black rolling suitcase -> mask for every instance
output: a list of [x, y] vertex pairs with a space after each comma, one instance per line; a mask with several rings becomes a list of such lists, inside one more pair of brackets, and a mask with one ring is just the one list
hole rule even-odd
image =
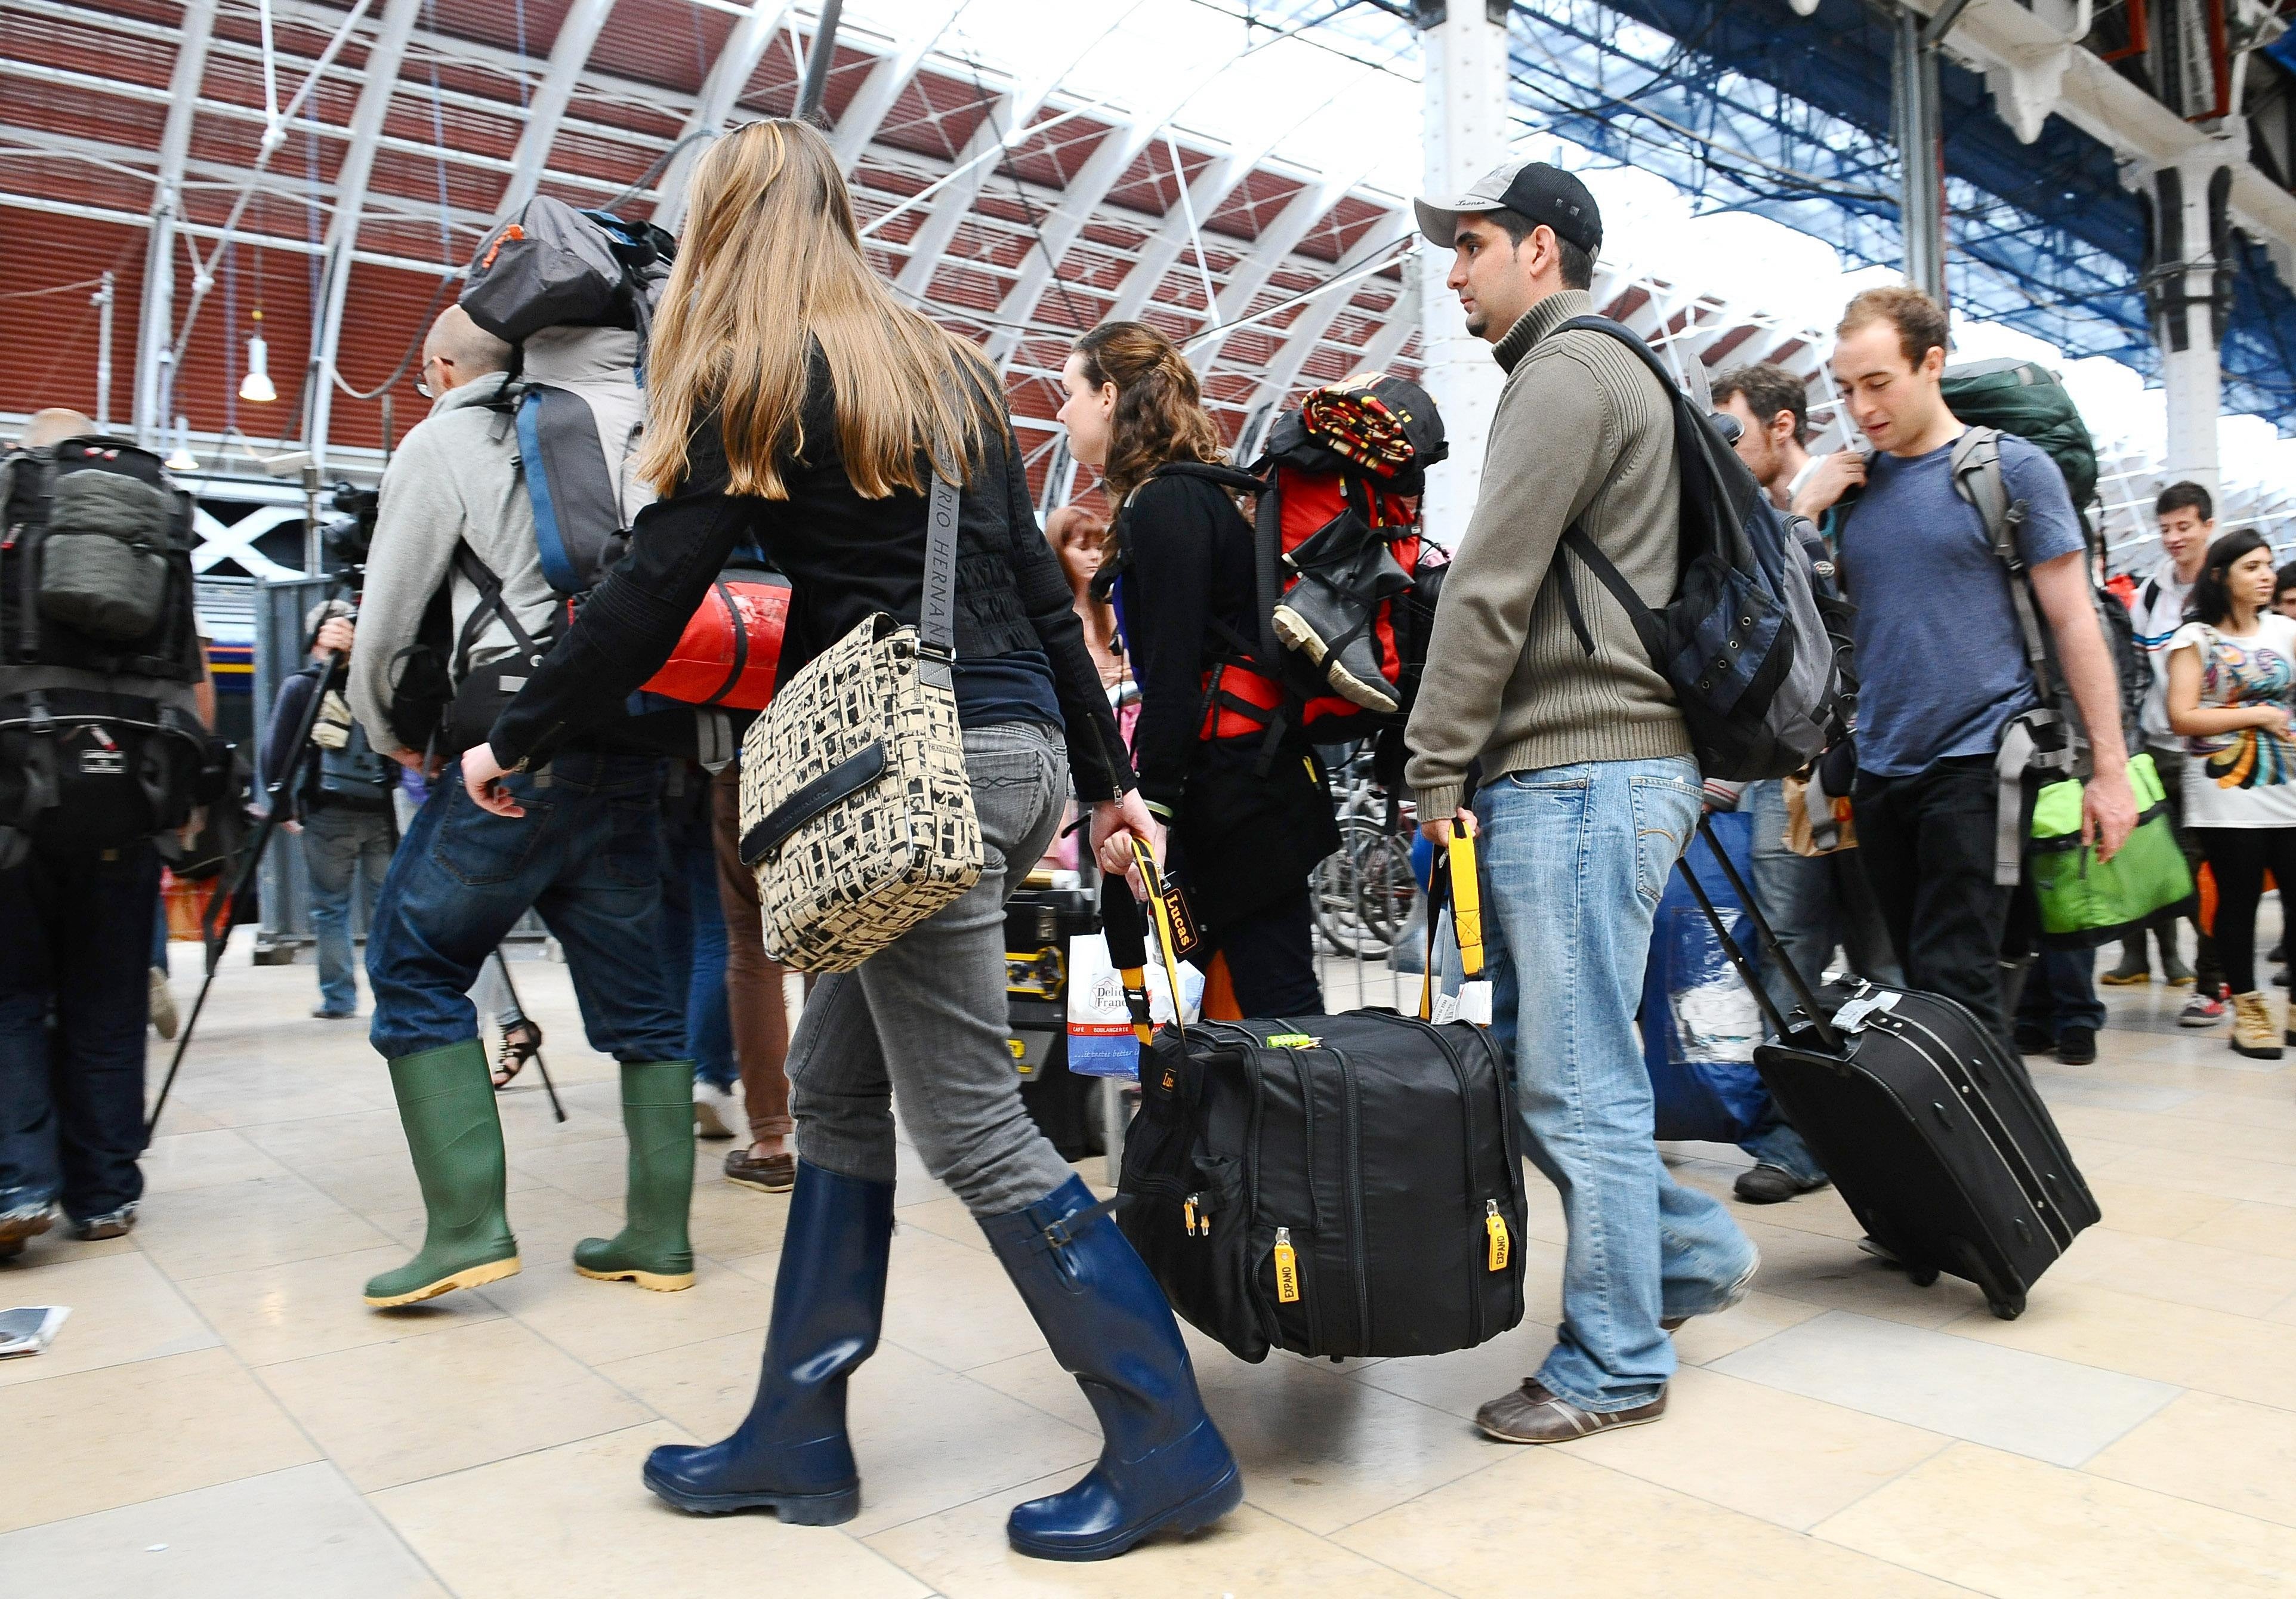
[[1105, 1143], [1095, 1108], [1095, 1079], [1072, 1074], [1067, 1068], [1067, 963], [1070, 937], [1101, 930], [1092, 894], [1084, 889], [1022, 888], [1007, 900], [1005, 914], [1009, 1040], [1024, 1107], [1065, 1160], [1077, 1160], [1103, 1152]]
[[[1431, 1355], [1472, 1347], [1515, 1326], [1524, 1315], [1525, 1187], [1513, 1089], [1505, 1062], [1481, 1028], [1461, 1021], [1440, 1025], [1382, 1010], [1335, 1015], [1206, 1023], [1164, 1029], [1142, 1054], [1142, 1105], [1126, 1139], [1118, 1220], [1182, 1316], [1245, 1361], [1262, 1361], [1272, 1347], [1332, 1358]], [[1136, 919], [1128, 955], [1123, 916], [1111, 899], [1103, 909], [1118, 967], [1142, 964]]]
[[2028, 1290], [2101, 1212], [2021, 1062], [1957, 1003], [1939, 996], [1859, 984], [1829, 1006], [1819, 1002], [1783, 953], [1751, 892], [1718, 844], [1713, 848], [1773, 961], [1801, 1001], [1796, 1018], [1781, 1017], [1693, 879], [1691, 887], [1781, 1039], [1754, 1051], [1758, 1070], [1790, 1123], [1809, 1144], [1872, 1239], [1896, 1258], [1916, 1284], [1928, 1287], [1944, 1271], [1977, 1284], [1996, 1316], [2012, 1320], [2023, 1311]]

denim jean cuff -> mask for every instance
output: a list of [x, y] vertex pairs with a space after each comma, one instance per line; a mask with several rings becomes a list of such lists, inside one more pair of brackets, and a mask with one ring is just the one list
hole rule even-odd
[[1551, 1393], [1565, 1402], [1590, 1414], [1605, 1414], [1635, 1408], [1653, 1402], [1662, 1395], [1665, 1386], [1661, 1384], [1644, 1391], [1625, 1397], [1609, 1396], [1600, 1399], [1592, 1399], [1555, 1382], [1547, 1367], [1543, 1366], [1536, 1380]]

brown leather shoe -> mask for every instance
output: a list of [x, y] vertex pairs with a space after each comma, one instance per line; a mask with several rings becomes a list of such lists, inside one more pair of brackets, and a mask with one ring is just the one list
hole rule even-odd
[[1526, 1378], [1519, 1389], [1484, 1405], [1476, 1414], [1476, 1424], [1486, 1435], [1499, 1441], [1520, 1444], [1544, 1444], [1572, 1441], [1603, 1430], [1655, 1422], [1662, 1416], [1666, 1405], [1665, 1391], [1646, 1405], [1612, 1412], [1588, 1412], [1550, 1393], [1534, 1378]]
[[767, 1193], [786, 1193], [793, 1189], [796, 1174], [796, 1156], [787, 1152], [761, 1156], [753, 1153], [753, 1146], [745, 1144], [727, 1152], [723, 1167], [724, 1175], [730, 1182]]

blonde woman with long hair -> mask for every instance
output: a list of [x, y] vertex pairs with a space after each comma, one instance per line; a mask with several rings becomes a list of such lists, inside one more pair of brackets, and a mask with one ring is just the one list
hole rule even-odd
[[1314, 946], [1311, 873], [1341, 842], [1316, 750], [1296, 721], [1283, 717], [1284, 691], [1252, 658], [1259, 652], [1254, 534], [1232, 496], [1258, 484], [1229, 465], [1193, 368], [1168, 338], [1147, 324], [1118, 320], [1095, 327], [1075, 343], [1063, 371], [1067, 398], [1061, 413], [1076, 460], [1100, 470], [1118, 512], [1111, 536], [1122, 636], [1141, 693], [1132, 746], [1144, 800], [1171, 829], [1175, 867], [1227, 975], [1236, 1015], [1300, 1018], [1324, 1013]]
[[693, 176], [691, 216], [652, 334], [645, 472], [663, 497], [638, 519], [630, 550], [463, 769], [472, 796], [503, 816], [520, 813], [504, 775], [538, 766], [599, 707], [616, 705], [660, 666], [736, 544], [754, 538], [792, 582], [784, 675], [875, 611], [913, 623], [920, 614], [929, 482], [935, 464], [960, 483], [955, 689], [987, 863], [978, 888], [852, 972], [821, 979], [789, 1053], [799, 1157], [760, 1385], [747, 1419], [719, 1444], [654, 1449], [644, 1480], [670, 1504], [700, 1513], [770, 1506], [786, 1521], [834, 1524], [857, 1514], [860, 1488], [843, 1415], [847, 1378], [874, 1348], [881, 1321], [895, 1191], [894, 1097], [928, 1169], [965, 1200], [1064, 1367], [1078, 1376], [1107, 1434], [1101, 1463], [1070, 1490], [1015, 1507], [1007, 1535], [1022, 1554], [1073, 1561], [1112, 1557], [1152, 1531], [1201, 1527], [1241, 1502], [1240, 1472], [1203, 1407], [1168, 1302], [1134, 1250], [1023, 1111], [1008, 1051], [1002, 902], [1054, 836], [1073, 775], [1103, 865], [1122, 872], [1132, 839], [1162, 842], [1139, 798], [1057, 560], [1041, 535], [995, 373], [978, 351], [897, 299], [862, 253], [847, 189], [827, 142], [808, 125], [778, 119], [745, 125], [712, 145]]

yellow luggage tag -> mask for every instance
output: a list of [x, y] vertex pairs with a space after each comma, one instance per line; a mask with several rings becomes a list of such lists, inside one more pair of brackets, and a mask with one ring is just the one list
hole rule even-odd
[[1511, 1255], [1511, 1238], [1505, 1218], [1499, 1214], [1496, 1201], [1487, 1201], [1486, 1229], [1488, 1242], [1488, 1270], [1492, 1272], [1503, 1271], [1507, 1267]]
[[1301, 1297], [1296, 1255], [1291, 1242], [1288, 1228], [1278, 1227], [1273, 1252], [1278, 1300], [1286, 1303], [1298, 1302]]

